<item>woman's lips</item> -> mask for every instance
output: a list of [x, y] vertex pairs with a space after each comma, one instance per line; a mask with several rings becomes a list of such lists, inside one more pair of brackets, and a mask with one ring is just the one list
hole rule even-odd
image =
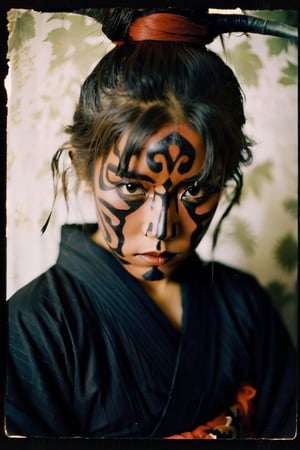
[[159, 266], [163, 265], [167, 263], [177, 255], [174, 253], [165, 252], [161, 253], [155, 252], [146, 252], [148, 253], [137, 254], [135, 255], [139, 261], [140, 261], [144, 264], [152, 266]]

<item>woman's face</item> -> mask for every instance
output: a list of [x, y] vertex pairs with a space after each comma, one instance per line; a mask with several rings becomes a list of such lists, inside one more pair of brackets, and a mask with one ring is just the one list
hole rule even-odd
[[203, 172], [206, 150], [204, 143], [199, 135], [187, 124], [165, 125], [148, 140], [138, 156], [132, 156], [126, 174], [118, 175], [117, 171], [122, 153], [124, 149], [126, 136], [112, 149], [106, 157], [101, 157], [96, 161], [94, 179], [94, 190], [99, 228], [96, 240], [115, 255], [130, 274], [139, 279], [156, 281], [168, 277], [189, 254], [196, 248], [204, 234], [213, 216], [220, 198], [220, 186], [208, 176], [204, 180]]

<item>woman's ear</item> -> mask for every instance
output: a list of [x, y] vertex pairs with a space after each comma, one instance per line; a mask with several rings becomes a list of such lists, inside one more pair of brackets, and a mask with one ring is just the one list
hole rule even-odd
[[70, 157], [71, 164], [77, 175], [78, 186], [81, 182], [87, 183], [87, 185], [91, 185], [91, 181], [89, 178], [87, 165], [85, 159], [83, 159], [82, 160], [80, 151], [78, 151], [73, 147], [71, 147], [68, 151], [69, 159]]
[[69, 153], [68, 153], [70, 158], [73, 163], [74, 159], [75, 161], [76, 159], [77, 154], [75, 149], [73, 147], [70, 151], [69, 149]]

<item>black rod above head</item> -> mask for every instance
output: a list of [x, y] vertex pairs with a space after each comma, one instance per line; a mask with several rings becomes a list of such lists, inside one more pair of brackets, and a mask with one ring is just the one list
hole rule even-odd
[[214, 30], [216, 34], [220, 34], [234, 32], [238, 32], [251, 33], [274, 36], [296, 40], [298, 39], [298, 28], [286, 24], [267, 19], [264, 19], [248, 15], [236, 14], [211, 14], [211, 26]]

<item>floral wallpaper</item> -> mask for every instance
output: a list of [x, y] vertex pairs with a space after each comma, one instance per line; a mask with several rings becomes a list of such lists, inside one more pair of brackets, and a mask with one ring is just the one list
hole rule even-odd
[[[40, 13], [32, 10], [12, 9], [8, 12], [9, 39], [8, 44], [9, 72], [5, 82], [8, 95], [7, 204], [7, 293], [8, 297], [16, 290], [53, 264], [57, 255], [61, 223], [67, 222], [82, 222], [95, 220], [89, 188], [83, 185], [78, 195], [71, 195], [67, 210], [62, 193], [58, 196], [47, 231], [42, 236], [40, 230], [51, 209], [53, 200], [53, 184], [50, 165], [53, 154], [65, 140], [64, 126], [70, 123], [82, 82], [93, 67], [112, 45], [101, 32], [101, 26], [92, 19], [75, 14], [65, 13]], [[247, 133], [256, 140], [253, 164], [245, 170], [244, 192], [239, 206], [235, 207], [223, 224], [216, 249], [211, 253], [211, 236], [215, 220], [205, 240], [200, 244], [199, 252], [204, 259], [213, 258], [252, 273], [267, 290], [291, 333], [292, 338], [296, 340], [297, 225], [297, 52], [296, 46], [288, 40], [266, 36], [231, 34], [210, 44], [210, 48], [220, 54], [236, 73], [242, 85], [246, 100]], [[296, 11], [271, 11], [247, 12], [297, 25]]]

